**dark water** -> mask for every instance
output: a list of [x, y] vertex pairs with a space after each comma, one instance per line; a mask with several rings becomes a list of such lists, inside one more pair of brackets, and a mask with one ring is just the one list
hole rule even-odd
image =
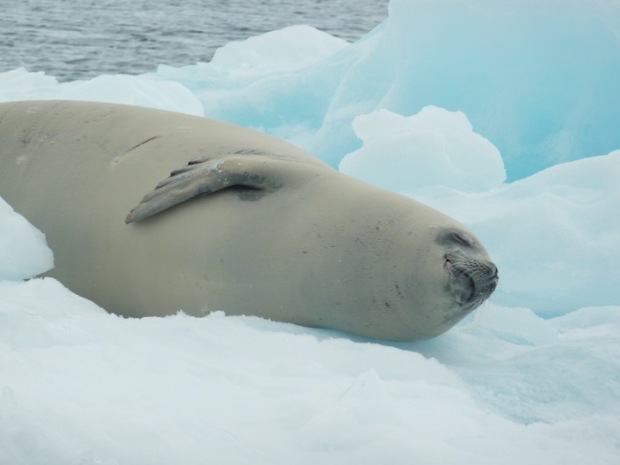
[[209, 60], [217, 48], [232, 40], [238, 40], [294, 24], [307, 24], [347, 40], [355, 40], [379, 24], [387, 15], [387, 0], [108, 0], [0, 0], [0, 72], [23, 66], [31, 71], [43, 71], [63, 81], [87, 78], [106, 73], [137, 74], [154, 70], [159, 63], [181, 66]]

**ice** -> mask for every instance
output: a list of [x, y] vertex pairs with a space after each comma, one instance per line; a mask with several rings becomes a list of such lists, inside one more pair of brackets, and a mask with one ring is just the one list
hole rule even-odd
[[373, 184], [399, 191], [429, 186], [441, 185], [467, 192], [485, 191], [501, 185], [505, 179], [505, 170], [500, 153], [488, 140], [473, 131], [467, 116], [460, 112], [450, 112], [441, 108], [430, 106], [424, 108], [416, 115], [406, 117], [384, 110], [357, 117], [353, 122], [353, 128], [356, 134], [363, 142], [363, 147], [345, 156], [340, 163], [339, 170]]
[[45, 242], [44, 235], [16, 212], [0, 197], [0, 282], [4, 280], [17, 280], [30, 278], [49, 270], [53, 267], [53, 254]]
[[444, 186], [413, 189], [405, 193], [447, 213], [470, 226], [483, 240], [501, 271], [501, 278], [494, 296], [496, 302], [506, 305], [524, 305], [544, 316], [554, 316], [588, 305], [617, 305], [620, 300], [620, 288], [617, 284], [620, 278], [620, 216], [617, 209], [620, 204], [620, 150], [609, 154], [556, 165], [519, 181], [496, 188], [487, 192], [466, 194]]
[[[390, 17], [380, 26], [359, 41], [345, 48], [327, 46], [323, 59], [298, 69], [299, 57], [291, 54], [288, 68], [279, 51], [286, 43], [296, 52], [297, 30], [285, 30], [271, 36], [268, 48], [258, 47], [253, 40], [235, 44], [235, 53], [252, 56], [253, 63], [278, 61], [273, 71], [267, 75], [244, 72], [233, 78], [217, 64], [203, 63], [178, 69], [161, 67], [157, 76], [187, 84], [203, 102], [207, 116], [261, 129], [299, 144], [336, 166], [345, 155], [361, 147], [350, 123], [360, 115], [383, 109], [407, 116], [417, 114], [424, 106], [432, 105], [466, 113], [475, 131], [493, 143], [502, 153], [510, 182], [557, 163], [608, 153], [620, 146], [620, 93], [617, 77], [620, 73], [620, 1], [510, 0], [499, 3], [494, 0], [457, 1], [453, 0], [399, 0], [390, 2]], [[301, 56], [308, 49], [300, 48]]]
[[289, 71], [296, 68], [302, 68], [313, 64], [346, 47], [349, 43], [307, 25], [296, 25], [279, 30], [273, 31], [241, 41], [233, 41], [218, 49], [209, 63], [210, 67], [218, 69], [224, 74], [237, 79], [247, 72], [254, 78], [259, 74], [273, 75], [274, 71]]
[[388, 344], [334, 332], [217, 313], [198, 319], [180, 313], [166, 318], [125, 319], [110, 314], [49, 278], [32, 278], [53, 266], [53, 257], [41, 233], [0, 200], [0, 464], [317, 464], [579, 464], [616, 465], [620, 456], [620, 198], [620, 2], [613, 1], [392, 0], [389, 20], [352, 45], [306, 26], [293, 27], [222, 47], [211, 62], [177, 68], [161, 65], [156, 73], [142, 76], [102, 76], [86, 81], [60, 83], [53, 77], [20, 69], [0, 73], [0, 101], [61, 98], [130, 103], [220, 118], [284, 137], [305, 147], [348, 174], [429, 203], [461, 221], [480, 236], [500, 270], [500, 285], [490, 301], [450, 332], [424, 343]]
[[179, 83], [167, 81], [160, 81], [141, 77], [120, 75], [101, 75], [89, 80], [58, 83], [56, 79], [40, 72], [30, 73], [22, 68], [0, 73], [0, 102], [26, 100], [83, 100], [134, 105], [180, 112], [199, 116], [203, 115], [202, 104], [188, 89]]
[[556, 320], [542, 320], [527, 310], [487, 305], [477, 318], [432, 342], [392, 346], [344, 338], [337, 334], [245, 317], [226, 317], [221, 312], [199, 319], [180, 314], [169, 318], [125, 319], [114, 316], [71, 294], [52, 279], [0, 284], [4, 304], [0, 309], [3, 379], [0, 394], [0, 463], [169, 463], [174, 460], [189, 464], [204, 463], [205, 454], [218, 463], [354, 463], [371, 464], [384, 461], [395, 464], [426, 463], [464, 464], [581, 463], [613, 464], [617, 453], [615, 438], [620, 431], [618, 388], [620, 307], [587, 309]]

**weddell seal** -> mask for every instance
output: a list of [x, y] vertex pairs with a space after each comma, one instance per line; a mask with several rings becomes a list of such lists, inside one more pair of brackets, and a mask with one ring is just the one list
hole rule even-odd
[[169, 315], [180, 310], [198, 317], [219, 309], [229, 314], [247, 314], [306, 326], [330, 328], [377, 339], [409, 341], [433, 337], [446, 331], [483, 302], [497, 286], [497, 271], [479, 240], [455, 220], [410, 198], [380, 189], [340, 173], [304, 151], [285, 142], [245, 128], [192, 116], [131, 106], [85, 102], [47, 101], [0, 104], [0, 196], [44, 233], [55, 257], [55, 268], [49, 273], [69, 288], [114, 313], [130, 317]]

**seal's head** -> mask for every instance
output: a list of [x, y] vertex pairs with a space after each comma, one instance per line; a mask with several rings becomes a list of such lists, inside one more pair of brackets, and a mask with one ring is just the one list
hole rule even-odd
[[383, 256], [385, 264], [374, 278], [373, 301], [384, 302], [385, 311], [375, 312], [376, 317], [372, 320], [373, 330], [385, 339], [409, 341], [428, 339], [444, 333], [482, 304], [493, 292], [498, 282], [498, 271], [480, 241], [461, 224], [437, 212], [420, 206], [414, 220], [399, 228], [398, 232], [388, 243], [388, 252]]
[[459, 320], [479, 306], [490, 296], [497, 286], [498, 278], [498, 271], [496, 266], [491, 262], [486, 251], [477, 238], [462, 229], [450, 228], [439, 232], [436, 241], [445, 249], [444, 264], [448, 280], [447, 285], [449, 293], [453, 296], [456, 310], [449, 318]]

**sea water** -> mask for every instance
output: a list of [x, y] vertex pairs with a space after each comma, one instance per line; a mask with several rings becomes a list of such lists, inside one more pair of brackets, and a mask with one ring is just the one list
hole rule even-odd
[[387, 0], [225, 0], [2, 0], [2, 13], [0, 17], [0, 72], [23, 66], [31, 71], [43, 71], [63, 81], [88, 78], [107, 73], [137, 74], [152, 71], [161, 63], [177, 66], [209, 61], [216, 49], [232, 40], [239, 40], [295, 24], [307, 24], [349, 41], [357, 39], [380, 23], [387, 15]]

